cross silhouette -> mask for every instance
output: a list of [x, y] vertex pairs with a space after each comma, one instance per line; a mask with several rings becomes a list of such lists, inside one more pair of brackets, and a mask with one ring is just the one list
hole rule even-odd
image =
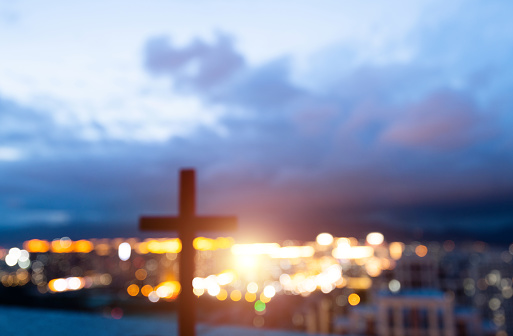
[[179, 214], [175, 217], [160, 217], [144, 216], [140, 218], [139, 224], [139, 228], [144, 231], [148, 230], [159, 231], [177, 231], [182, 244], [182, 250], [180, 254], [179, 265], [179, 279], [182, 289], [181, 293], [178, 299], [178, 324], [180, 336], [195, 336], [195, 302], [196, 298], [193, 292], [192, 279], [193, 281], [195, 266], [195, 250], [193, 246], [193, 241], [198, 231], [220, 231], [235, 230], [237, 225], [237, 217], [229, 216], [220, 217], [216, 216], [196, 216], [195, 183], [195, 171], [192, 169], [181, 169], [180, 174], [179, 205]]

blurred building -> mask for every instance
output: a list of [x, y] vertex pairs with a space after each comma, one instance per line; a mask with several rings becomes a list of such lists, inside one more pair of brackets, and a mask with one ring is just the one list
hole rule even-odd
[[481, 328], [481, 320], [477, 310], [456, 310], [451, 297], [440, 291], [432, 290], [409, 290], [396, 294], [382, 292], [375, 296], [375, 301], [365, 306], [358, 307], [352, 310], [350, 316], [351, 326], [349, 333], [355, 335], [403, 336], [425, 335], [432, 336], [478, 336], [483, 335]]
[[438, 262], [431, 256], [420, 257], [416, 255], [412, 255], [410, 256], [405, 256], [396, 262], [396, 266], [393, 271], [393, 277], [399, 282], [402, 289], [418, 289], [422, 288], [427, 289], [435, 289], [440, 288], [440, 280], [438, 276], [439, 273], [438, 268]]

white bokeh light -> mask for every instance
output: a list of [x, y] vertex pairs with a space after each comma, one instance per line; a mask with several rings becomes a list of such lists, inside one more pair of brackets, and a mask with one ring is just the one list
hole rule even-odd
[[131, 255], [131, 247], [129, 243], [125, 242], [124, 242], [120, 244], [118, 248], [118, 255], [120, 259], [120, 260], [125, 261], [129, 259]]

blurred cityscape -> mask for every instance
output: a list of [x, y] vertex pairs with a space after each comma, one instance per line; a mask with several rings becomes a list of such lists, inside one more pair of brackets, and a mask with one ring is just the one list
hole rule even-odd
[[[350, 237], [334, 237], [328, 233], [320, 233], [315, 240], [306, 242], [288, 241], [277, 243], [238, 244], [230, 237], [209, 238], [197, 237], [193, 243], [196, 250], [196, 274], [193, 283], [200, 319], [212, 324], [239, 324], [262, 328], [277, 328], [321, 334], [362, 335], [490, 335], [505, 336], [513, 333], [512, 268], [513, 244], [508, 248], [494, 247], [482, 242], [467, 243], [443, 242], [388, 242], [381, 233], [374, 232], [361, 239]], [[181, 243], [177, 238], [142, 239], [129, 238], [76, 240], [65, 237], [49, 241], [36, 239], [25, 241], [22, 246], [0, 249], [0, 304], [37, 305], [45, 307], [99, 310], [111, 318], [119, 319], [128, 314], [139, 314], [156, 310], [173, 311], [181, 289], [178, 278]]]

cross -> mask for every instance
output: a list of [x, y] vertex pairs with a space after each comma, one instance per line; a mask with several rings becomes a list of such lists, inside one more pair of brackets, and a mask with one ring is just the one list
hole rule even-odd
[[179, 279], [182, 289], [181, 293], [178, 299], [178, 320], [179, 336], [195, 336], [195, 302], [196, 298], [193, 292], [192, 279], [193, 281], [195, 266], [195, 250], [193, 246], [193, 241], [197, 231], [211, 231], [218, 230], [222, 231], [235, 230], [237, 225], [237, 221], [236, 217], [230, 216], [217, 217], [211, 216], [204, 216], [200, 217], [196, 216], [195, 187], [195, 171], [192, 169], [181, 169], [180, 174], [179, 205], [179, 214], [175, 217], [156, 217], [144, 216], [139, 219], [139, 228], [144, 231], [148, 230], [161, 231], [177, 231], [182, 244], [182, 250], [180, 254], [179, 265]]

